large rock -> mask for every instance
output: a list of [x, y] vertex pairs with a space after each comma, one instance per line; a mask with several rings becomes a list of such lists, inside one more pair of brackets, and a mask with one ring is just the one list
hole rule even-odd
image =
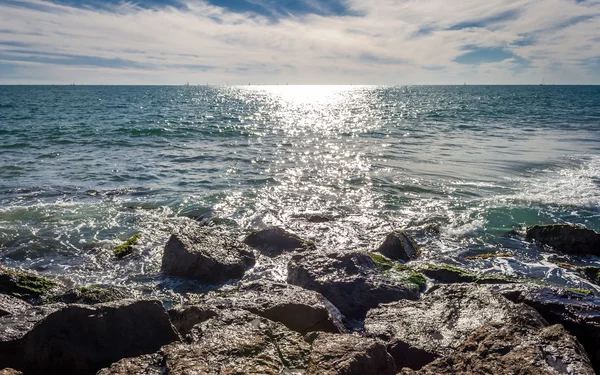
[[545, 322], [534, 310], [526, 306], [516, 304], [482, 286], [470, 284], [454, 284], [434, 287], [418, 301], [403, 300], [384, 305], [368, 312], [365, 322], [365, 332], [369, 336], [378, 338], [388, 343], [388, 350], [395, 360], [398, 368], [406, 367], [417, 369], [439, 357], [451, 354], [473, 331], [493, 322], [509, 323], [519, 321], [526, 321], [530, 326], [543, 327]]
[[31, 299], [39, 297], [52, 291], [57, 289], [59, 285], [58, 283], [38, 275], [28, 272], [0, 266], [0, 293], [12, 295], [24, 299]]
[[162, 271], [167, 275], [186, 278], [210, 284], [216, 284], [225, 282], [231, 279], [238, 279], [242, 277], [247, 269], [253, 265], [255, 261], [253, 251], [246, 245], [228, 237], [220, 232], [195, 225], [190, 225], [173, 234], [166, 244], [162, 260]]
[[336, 334], [318, 333], [313, 339], [309, 361], [306, 375], [396, 375], [397, 371], [393, 358], [387, 353], [385, 345], [375, 340], [354, 335], [344, 334]]
[[583, 349], [574, 337], [564, 330], [563, 326], [555, 325], [541, 329], [520, 324], [491, 323], [477, 329], [456, 351], [443, 358], [439, 359], [417, 371], [406, 368], [401, 371], [399, 375], [453, 375], [457, 374], [488, 375], [521, 374], [526, 375], [591, 375], [595, 374]]
[[420, 252], [418, 245], [409, 234], [402, 230], [396, 230], [388, 235], [384, 241], [376, 251], [377, 252], [393, 260], [401, 260], [406, 262], [415, 259], [419, 256]]
[[[346, 332], [342, 322], [343, 316], [330, 302], [319, 293], [303, 289], [297, 286], [267, 282], [254, 282], [249, 284], [243, 284], [236, 288], [223, 291], [209, 293], [199, 301], [200, 305], [208, 306], [219, 309], [226, 309], [230, 308], [247, 310], [257, 315], [283, 324], [289, 329], [304, 334], [314, 331], [332, 332], [337, 333]], [[186, 312], [191, 306], [183, 306], [169, 312], [173, 316], [185, 316], [191, 312]], [[206, 311], [202, 309], [193, 308], [197, 311]]]
[[0, 370], [0, 375], [23, 375], [23, 373], [14, 369], [10, 368], [6, 368], [2, 370]]
[[14, 315], [23, 312], [32, 307], [29, 303], [15, 297], [9, 296], [11, 295], [0, 294], [0, 317], [7, 315]]
[[296, 250], [306, 250], [315, 248], [314, 244], [308, 241], [302, 239], [298, 236], [292, 233], [290, 233], [281, 228], [275, 227], [274, 227], [263, 230], [255, 231], [250, 234], [244, 239], [244, 243], [258, 250], [263, 254], [272, 257], [280, 255], [284, 252]]
[[196, 325], [191, 329], [199, 332], [191, 336], [198, 338], [196, 342], [185, 344], [178, 343], [165, 346], [154, 356], [146, 356], [122, 360], [99, 372], [98, 375], [123, 374], [157, 374], [184, 375], [193, 374], [212, 375], [235, 374], [257, 374], [272, 375], [286, 373], [301, 373], [307, 366], [310, 346], [304, 340], [300, 334], [291, 331], [281, 325], [243, 310], [227, 310], [220, 312], [215, 316]]
[[332, 303], [349, 319], [360, 319], [364, 317], [368, 310], [382, 303], [396, 301], [402, 299], [416, 299], [425, 285], [425, 279], [420, 275], [388, 260], [389, 263], [376, 263], [370, 255], [362, 252], [347, 252], [345, 253], [303, 253], [294, 255], [288, 264], [288, 283], [319, 292]]
[[178, 340], [179, 336], [170, 323], [168, 315], [159, 301], [126, 301], [117, 302], [92, 306], [72, 305], [53, 312], [38, 323], [24, 338], [23, 355], [26, 362], [25, 368], [27, 373], [63, 374], [67, 373], [80, 374], [94, 374], [100, 369], [120, 359], [155, 352], [162, 346]]
[[600, 374], [600, 299], [596, 297], [561, 288], [528, 284], [516, 284], [512, 285], [494, 285], [488, 287], [496, 292], [517, 303], [524, 303], [538, 311], [542, 317], [551, 324], [560, 324], [579, 340], [586, 350], [596, 371]]
[[585, 254], [600, 255], [600, 234], [592, 230], [580, 225], [557, 224], [555, 225], [537, 225], [527, 228], [526, 237], [529, 240], [534, 240], [542, 244], [553, 248], [559, 251], [570, 254]]

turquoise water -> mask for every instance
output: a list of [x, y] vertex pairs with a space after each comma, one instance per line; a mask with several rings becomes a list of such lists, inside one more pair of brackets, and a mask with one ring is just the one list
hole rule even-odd
[[[600, 231], [600, 86], [449, 86], [427, 87], [326, 86], [174, 87], [82, 86], [0, 86], [0, 263], [65, 277], [77, 284], [113, 283], [150, 291], [165, 283], [159, 272], [162, 248], [173, 229], [195, 218], [221, 226], [241, 237], [246, 229], [280, 225], [316, 242], [320, 248], [333, 250], [372, 249], [394, 228], [407, 228], [424, 248], [424, 259], [447, 262], [484, 272], [500, 272], [576, 286], [585, 285], [573, 272], [556, 268], [553, 256], [505, 233], [525, 225], [560, 222], [581, 223]], [[134, 255], [122, 261], [112, 259], [111, 249], [137, 232], [143, 235]], [[511, 253], [515, 257], [470, 262], [464, 256], [492, 252]], [[309, 223], [305, 216], [316, 213], [334, 217], [331, 223]], [[266, 264], [256, 270], [277, 269], [284, 273], [282, 264]], [[579, 264], [598, 264], [596, 258], [569, 260]]]

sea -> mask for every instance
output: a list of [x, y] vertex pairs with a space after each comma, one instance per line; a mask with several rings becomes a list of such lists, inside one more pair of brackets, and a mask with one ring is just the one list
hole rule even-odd
[[[575, 222], [600, 231], [600, 86], [275, 86], [0, 86], [0, 265], [40, 272], [74, 286], [111, 285], [131, 289], [134, 293], [168, 298], [193, 291], [184, 281], [165, 277], [160, 271], [162, 251], [172, 232], [195, 221], [241, 239], [251, 230], [277, 225], [315, 242], [319, 251], [375, 250], [390, 231], [405, 228], [415, 239], [423, 251], [420, 261], [453, 265], [476, 272], [514, 276], [552, 284], [599, 290], [572, 270], [556, 265], [560, 261], [581, 265], [600, 265], [597, 257], [570, 257], [544, 250], [519, 236], [527, 225]], [[249, 276], [286, 280], [286, 260], [260, 258]], [[133, 254], [119, 261], [114, 258], [113, 249], [135, 234], [141, 234]], [[504, 254], [504, 257], [472, 258], [481, 254]]]

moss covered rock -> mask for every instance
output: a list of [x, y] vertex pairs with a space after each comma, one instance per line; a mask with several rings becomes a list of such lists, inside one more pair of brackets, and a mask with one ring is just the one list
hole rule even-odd
[[55, 282], [41, 276], [28, 272], [4, 267], [0, 266], [0, 293], [7, 294], [21, 298], [27, 299], [39, 297], [56, 289], [59, 285]]
[[91, 286], [84, 286], [86, 287], [75, 288], [59, 294], [54, 295], [48, 298], [48, 302], [54, 303], [59, 302], [70, 304], [86, 304], [90, 305], [115, 301], [125, 299], [130, 297], [129, 294], [122, 290], [111, 287]]
[[121, 259], [128, 255], [130, 255], [133, 251], [134, 247], [133, 247], [137, 242], [141, 236], [142, 235], [136, 234], [121, 245], [115, 248], [113, 252], [115, 256], [117, 259]]

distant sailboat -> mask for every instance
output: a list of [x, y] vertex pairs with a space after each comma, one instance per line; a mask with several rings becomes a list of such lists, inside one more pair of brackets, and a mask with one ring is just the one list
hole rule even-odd
[[545, 78], [543, 76], [542, 83], [541, 82], [540, 86], [544, 86], [544, 82]]

